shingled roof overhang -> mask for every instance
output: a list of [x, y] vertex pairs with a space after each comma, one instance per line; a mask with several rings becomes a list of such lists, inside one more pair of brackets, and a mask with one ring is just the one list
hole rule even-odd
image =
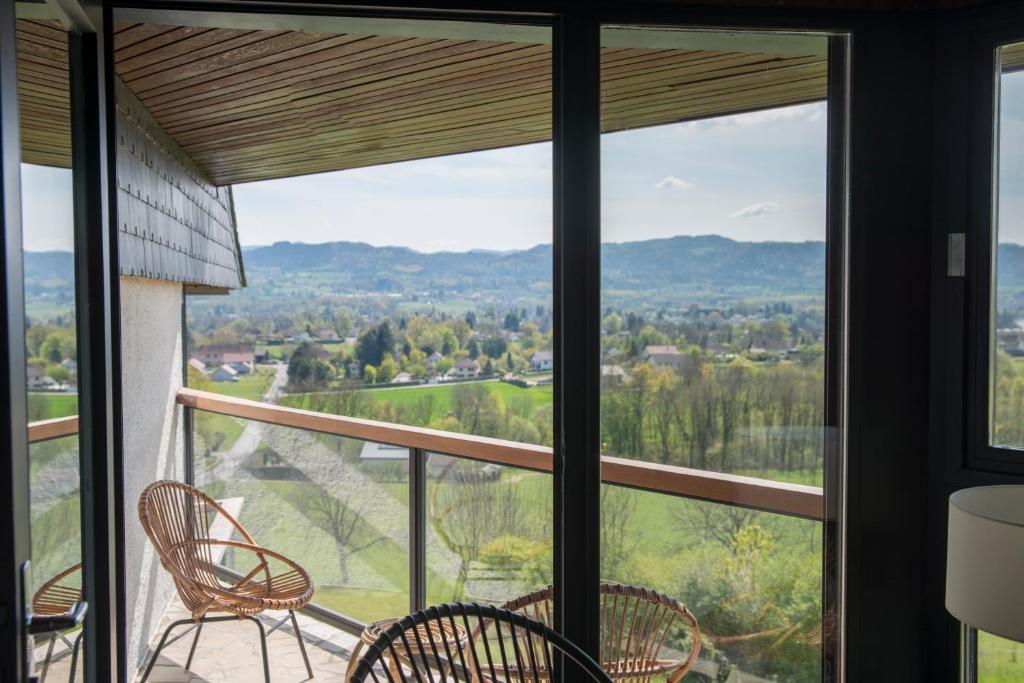
[[[551, 136], [551, 48], [548, 28], [528, 26], [499, 26], [458, 22], [408, 22], [353, 18], [290, 17], [145, 10], [119, 10], [115, 27], [115, 70], [163, 128], [216, 185], [293, 176], [547, 141]], [[772, 36], [735, 33], [728, 38], [691, 31], [645, 31], [641, 29], [608, 29], [602, 50], [603, 126], [609, 132], [819, 100], [826, 96], [827, 42], [822, 35]], [[45, 108], [62, 98], [60, 75], [46, 70], [46, 45], [34, 36], [28, 41], [22, 87], [25, 108]], [[53, 152], [68, 149], [64, 117], [36, 118], [26, 139], [25, 159], [54, 164]], [[32, 145], [42, 138], [45, 149]]]

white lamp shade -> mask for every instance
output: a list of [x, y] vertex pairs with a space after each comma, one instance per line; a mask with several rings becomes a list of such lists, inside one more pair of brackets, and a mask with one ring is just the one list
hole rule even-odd
[[1024, 642], [1024, 486], [993, 486], [966, 489], [956, 492], [950, 497], [947, 553], [946, 608], [952, 615], [965, 624], [1001, 637]]

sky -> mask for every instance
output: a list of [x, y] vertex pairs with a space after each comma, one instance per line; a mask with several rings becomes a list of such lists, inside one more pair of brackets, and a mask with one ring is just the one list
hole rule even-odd
[[[825, 196], [825, 104], [820, 103], [696, 122], [675, 124], [605, 135], [602, 140], [602, 227], [605, 241], [629, 241], [677, 235], [721, 234], [739, 240], [819, 240], [824, 238]], [[342, 240], [406, 246], [425, 252], [476, 249], [516, 250], [551, 241], [551, 145], [546, 143], [234, 186], [240, 241], [250, 247], [285, 240], [313, 243]], [[25, 248], [32, 250], [71, 249], [70, 171], [23, 165]]]

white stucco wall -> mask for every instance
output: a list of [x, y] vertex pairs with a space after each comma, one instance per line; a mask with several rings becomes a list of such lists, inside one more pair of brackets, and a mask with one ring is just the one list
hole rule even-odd
[[147, 644], [174, 592], [173, 583], [161, 566], [139, 523], [137, 505], [140, 493], [149, 483], [161, 479], [184, 480], [184, 442], [182, 410], [175, 402], [175, 396], [182, 383], [182, 355], [183, 351], [181, 323], [182, 285], [173, 282], [124, 277], [120, 280], [123, 396], [125, 539], [127, 600], [126, 611], [129, 669], [139, 667], [146, 656]]

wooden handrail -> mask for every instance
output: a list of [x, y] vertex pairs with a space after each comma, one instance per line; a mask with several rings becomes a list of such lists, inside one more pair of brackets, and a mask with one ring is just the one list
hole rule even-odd
[[[177, 402], [186, 407], [281, 426], [460, 457], [542, 472], [552, 472], [553, 451], [548, 447], [316, 412], [254, 401], [183, 387], [177, 394]], [[676, 496], [699, 499], [797, 517], [818, 520], [823, 519], [823, 492], [821, 488], [607, 456], [602, 456], [602, 480], [607, 483]]]
[[32, 422], [28, 424], [28, 443], [35, 443], [75, 435], [79, 430], [79, 420], [77, 415], [50, 419]]

